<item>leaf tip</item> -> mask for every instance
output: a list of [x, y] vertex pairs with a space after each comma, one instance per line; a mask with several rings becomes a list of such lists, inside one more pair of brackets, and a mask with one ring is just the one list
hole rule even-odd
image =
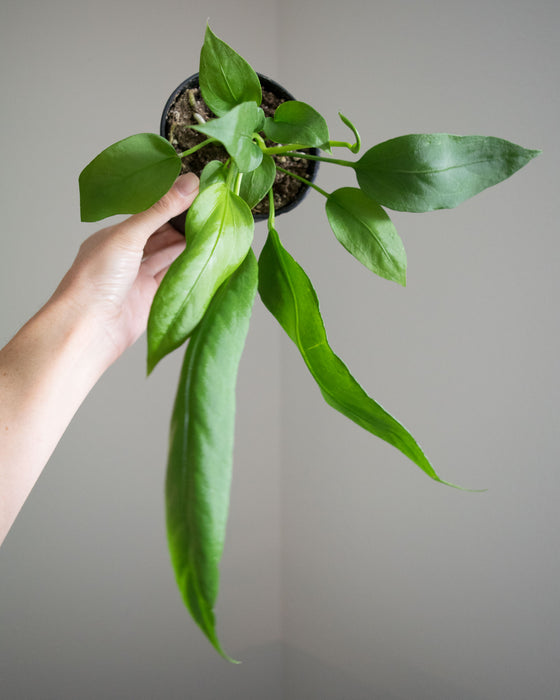
[[443, 485], [465, 492], [474, 493], [484, 493], [488, 491], [488, 489], [474, 489], [466, 488], [438, 478], [437, 481]]
[[152, 352], [148, 351], [146, 370], [146, 376], [149, 377], [155, 368], [159, 361], [159, 359]]

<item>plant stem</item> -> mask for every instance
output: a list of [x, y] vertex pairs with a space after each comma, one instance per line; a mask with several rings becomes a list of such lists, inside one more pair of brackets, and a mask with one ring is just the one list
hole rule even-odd
[[[268, 147], [264, 147], [260, 144], [263, 151], [266, 155], [284, 154], [288, 152], [300, 149], [307, 148], [307, 146], [299, 144], [289, 144], [285, 145]], [[264, 140], [262, 143], [264, 144]]]
[[181, 159], [190, 155], [213, 142], [215, 142], [218, 140], [215, 138], [209, 138], [204, 141], [188, 150], [178, 154]]
[[292, 177], [306, 185], [312, 188], [321, 194], [326, 198], [330, 197], [328, 193], [310, 181], [294, 173], [282, 168], [277, 165], [277, 170], [286, 174]]
[[269, 200], [269, 209], [268, 226], [269, 230], [274, 229], [275, 221], [274, 197], [272, 188], [268, 192]]
[[253, 133], [253, 137], [263, 152], [263, 153], [267, 151], [267, 149], [265, 141], [257, 132]]
[[234, 194], [239, 195], [243, 174], [239, 172], [236, 178], [234, 189]]
[[353, 145], [347, 142], [339, 141], [332, 141], [332, 140], [328, 142], [330, 148], [337, 147], [346, 148], [351, 150], [353, 146]]
[[322, 156], [314, 156], [310, 154], [300, 152], [296, 152], [288, 151], [283, 154], [292, 157], [301, 158], [318, 161], [332, 163], [344, 166], [353, 168], [355, 165], [355, 163], [351, 161], [340, 159], [331, 158]]

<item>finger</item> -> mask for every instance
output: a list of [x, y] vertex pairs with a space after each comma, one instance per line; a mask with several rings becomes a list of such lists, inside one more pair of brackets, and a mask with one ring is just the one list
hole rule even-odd
[[150, 276], [156, 278], [163, 269], [167, 269], [171, 264], [181, 253], [185, 248], [184, 238], [183, 241], [166, 247], [154, 253], [143, 261], [140, 270], [141, 274]]
[[185, 211], [191, 204], [198, 193], [198, 178], [192, 173], [187, 173], [179, 177], [169, 191], [157, 202], [145, 211], [134, 215], [115, 227], [115, 231], [128, 243], [136, 249], [142, 250], [150, 236], [173, 217]]
[[169, 266], [165, 268], [162, 268], [154, 277], [156, 284], [159, 286], [169, 268]]
[[171, 225], [167, 224], [163, 227], [160, 230], [150, 236], [144, 248], [144, 259], [145, 259], [159, 250], [173, 244], [181, 243], [185, 244], [185, 237], [177, 231], [171, 226]]

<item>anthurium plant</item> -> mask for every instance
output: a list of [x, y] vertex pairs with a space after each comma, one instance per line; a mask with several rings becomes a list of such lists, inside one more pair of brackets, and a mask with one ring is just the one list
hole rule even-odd
[[[201, 173], [199, 194], [188, 211], [185, 225], [186, 249], [171, 266], [155, 295], [148, 323], [148, 374], [166, 355], [188, 342], [172, 415], [166, 486], [166, 506], [168, 541], [177, 583], [188, 610], [218, 652], [228, 659], [217, 636], [214, 609], [218, 593], [219, 565], [225, 539], [233, 450], [236, 377], [256, 293], [296, 346], [326, 402], [358, 425], [397, 448], [432, 479], [445, 485], [412, 435], [362, 388], [329, 344], [314, 289], [308, 275], [284, 247], [276, 230], [273, 186], [282, 169], [278, 156], [312, 159], [346, 170], [353, 183], [329, 193], [296, 173], [289, 174], [324, 198], [327, 223], [344, 248], [372, 272], [400, 285], [406, 284], [406, 257], [404, 246], [386, 210], [423, 212], [452, 207], [509, 177], [540, 153], [496, 137], [454, 135], [443, 133], [403, 135], [375, 145], [356, 157], [362, 149], [357, 128], [346, 116], [339, 116], [352, 133], [351, 142], [332, 140], [325, 119], [310, 105], [293, 99], [280, 104], [271, 116], [264, 115], [260, 79], [251, 66], [207, 27], [200, 57], [199, 80], [201, 96], [214, 117], [191, 126], [204, 140], [179, 154], [162, 135], [143, 133], [127, 137], [104, 150], [84, 169], [79, 178], [82, 221], [96, 221], [114, 214], [132, 214], [148, 208], [169, 190], [183, 166], [195, 152], [217, 142], [223, 147], [224, 159], [210, 161]], [[268, 237], [258, 260], [252, 250], [254, 227], [252, 208], [262, 201], [268, 202]], [[350, 158], [334, 157], [333, 148], [347, 151]]]

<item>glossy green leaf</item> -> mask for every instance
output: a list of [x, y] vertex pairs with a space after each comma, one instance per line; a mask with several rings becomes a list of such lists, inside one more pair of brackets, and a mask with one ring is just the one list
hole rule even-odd
[[227, 170], [222, 161], [214, 160], [208, 163], [203, 169], [200, 176], [199, 188], [199, 192], [216, 183], [225, 183], [227, 179]]
[[161, 136], [149, 133], [141, 133], [117, 142], [104, 150], [86, 166], [79, 176], [80, 204], [82, 221], [96, 221], [115, 214], [133, 214], [145, 210], [157, 201], [170, 189], [180, 172], [181, 160], [169, 142]]
[[359, 261], [376, 274], [405, 286], [406, 282], [406, 255], [404, 246], [390, 218], [382, 208], [359, 189], [346, 187], [337, 190], [330, 194], [326, 202], [326, 211], [331, 228], [342, 245]]
[[172, 417], [166, 487], [166, 516], [169, 548], [177, 582], [184, 601], [192, 616], [219, 653], [231, 661], [222, 649], [216, 633], [214, 609], [219, 588], [219, 564], [225, 540], [233, 455], [235, 402], [235, 388], [239, 362], [245, 341], [257, 285], [257, 264], [251, 250], [246, 259], [216, 293], [206, 313], [188, 343]]
[[445, 208], [452, 208], [469, 198], [509, 177], [541, 152], [536, 150], [529, 150], [500, 138], [480, 136], [460, 136], [440, 134], [411, 134], [388, 140], [369, 149], [354, 165], [360, 187], [375, 201], [394, 210], [413, 212], [423, 212]]
[[324, 147], [328, 149], [329, 133], [326, 121], [314, 108], [305, 103], [297, 101], [288, 101], [279, 105], [273, 117], [269, 117], [265, 120], [264, 131], [267, 137], [271, 140], [281, 144], [296, 144], [308, 147]]
[[259, 260], [259, 293], [264, 304], [275, 317], [298, 348], [305, 362], [327, 403], [360, 426], [398, 449], [409, 458], [431, 478], [441, 483], [448, 483], [441, 480], [417, 443], [409, 432], [366, 393], [353, 377], [343, 362], [330, 348], [319, 309], [318, 299], [309, 279], [304, 271], [282, 246], [275, 230], [271, 229]]
[[148, 373], [167, 354], [181, 345], [190, 335], [203, 316], [216, 290], [232, 273], [246, 256], [252, 242], [255, 221], [247, 204], [223, 183], [216, 183], [200, 193], [188, 211], [185, 224], [186, 249], [172, 264], [159, 287], [151, 307], [148, 323]]
[[258, 132], [262, 127], [264, 116], [263, 110], [253, 102], [245, 102], [231, 109], [227, 114], [217, 119], [210, 120], [204, 124], [192, 126], [193, 129], [220, 141], [234, 160], [240, 172], [244, 173], [252, 171], [260, 165], [263, 155], [262, 150], [253, 140], [253, 133]]
[[261, 163], [258, 168], [248, 173], [244, 174], [241, 183], [239, 194], [247, 203], [251, 209], [264, 198], [274, 183], [276, 172], [276, 166], [273, 158], [268, 155], [264, 155]]
[[206, 103], [216, 115], [221, 116], [225, 114], [235, 106], [244, 102], [252, 101], [260, 106], [262, 99], [262, 93], [259, 78], [249, 63], [212, 32], [208, 25], [200, 57], [199, 82], [202, 95]]

